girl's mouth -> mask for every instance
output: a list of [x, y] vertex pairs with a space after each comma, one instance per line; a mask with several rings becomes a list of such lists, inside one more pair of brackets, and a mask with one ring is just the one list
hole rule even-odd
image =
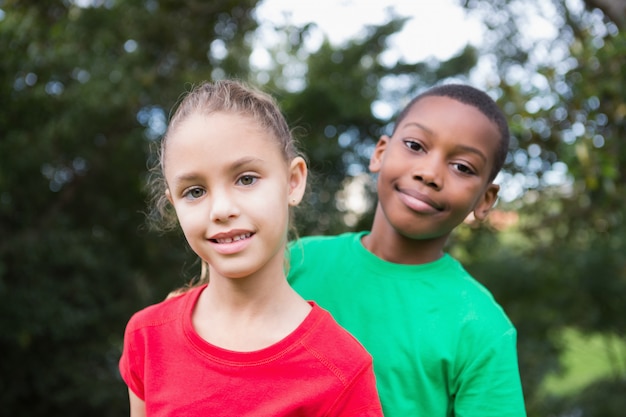
[[209, 239], [212, 241], [219, 244], [224, 244], [236, 242], [242, 240], [249, 238], [249, 237], [253, 234], [249, 232], [231, 237], [228, 237], [216, 239]]

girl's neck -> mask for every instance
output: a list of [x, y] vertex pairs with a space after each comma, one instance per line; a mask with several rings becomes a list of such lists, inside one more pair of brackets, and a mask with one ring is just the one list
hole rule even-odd
[[262, 349], [276, 343], [297, 328], [311, 310], [311, 306], [292, 289], [282, 272], [272, 279], [261, 280], [256, 277], [233, 279], [212, 275], [209, 284], [200, 296], [193, 312], [192, 322], [198, 334], [210, 343], [223, 348], [236, 351], [250, 351]]
[[293, 291], [290, 287], [283, 272], [277, 273], [273, 276], [263, 279], [257, 276], [238, 278], [229, 278], [223, 277], [211, 271], [208, 285], [201, 297], [202, 302], [206, 303], [207, 313], [218, 311], [225, 312], [235, 316], [250, 315], [261, 315], [273, 310], [276, 306], [293, 298]]

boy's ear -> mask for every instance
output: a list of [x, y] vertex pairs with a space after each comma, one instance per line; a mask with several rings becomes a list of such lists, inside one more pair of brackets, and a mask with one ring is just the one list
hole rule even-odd
[[172, 204], [173, 204], [171, 193], [168, 187], [165, 191], [165, 195], [168, 201]]
[[484, 221], [496, 202], [498, 194], [500, 188], [497, 184], [490, 183], [487, 187], [474, 209], [473, 212], [475, 218], [480, 221]]
[[373, 153], [370, 159], [369, 168], [370, 172], [375, 173], [379, 172], [382, 164], [383, 155], [390, 140], [390, 137], [386, 135], [382, 135], [376, 145]]
[[289, 169], [289, 183], [288, 204], [292, 206], [298, 205], [302, 199], [305, 191], [308, 171], [305, 160], [301, 157], [296, 157], [291, 162]]

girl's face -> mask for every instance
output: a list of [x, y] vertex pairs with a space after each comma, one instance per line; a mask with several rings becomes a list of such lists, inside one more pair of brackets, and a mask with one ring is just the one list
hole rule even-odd
[[279, 148], [278, 141], [252, 118], [228, 113], [214, 113], [209, 115], [193, 114], [179, 123], [169, 134], [164, 157], [164, 174], [168, 186], [167, 197], [173, 205], [185, 236], [192, 249], [210, 265], [212, 278], [216, 275], [231, 278], [242, 278], [266, 271], [271, 274], [282, 273], [289, 215], [288, 206], [300, 203], [306, 183], [306, 164], [300, 156], [289, 162], [285, 161]]

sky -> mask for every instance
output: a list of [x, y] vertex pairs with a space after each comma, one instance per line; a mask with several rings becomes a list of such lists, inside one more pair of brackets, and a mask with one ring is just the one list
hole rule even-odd
[[[251, 57], [251, 63], [258, 69], [268, 69], [272, 67], [276, 58], [267, 53], [271, 46], [280, 43], [281, 33], [275, 31], [274, 27], [289, 24], [300, 28], [308, 23], [314, 23], [318, 29], [310, 31], [304, 41], [306, 49], [312, 52], [317, 50], [325, 37], [335, 46], [359, 37], [367, 25], [381, 25], [391, 20], [391, 10], [397, 16], [408, 18], [402, 30], [388, 39], [387, 48], [380, 58], [383, 64], [392, 67], [400, 60], [409, 63], [421, 62], [428, 58], [433, 57], [439, 60], [445, 60], [461, 51], [469, 43], [478, 47], [483, 35], [483, 26], [480, 21], [467, 15], [464, 9], [457, 4], [458, 0], [323, 0], [305, 1], [283, 0], [263, 0], [257, 5], [256, 16], [259, 26], [255, 40], [256, 46]], [[396, 109], [387, 102], [377, 100], [372, 110], [377, 116], [384, 119], [392, 116]], [[296, 68], [294, 77], [289, 82], [287, 87], [295, 91], [301, 88], [302, 79], [298, 77]]]
[[479, 44], [483, 32], [481, 23], [466, 16], [464, 10], [452, 0], [427, 1], [423, 0], [380, 0], [376, 1], [350, 0], [317, 0], [313, 1], [281, 0], [263, 0], [257, 10], [257, 17], [260, 22], [289, 23], [299, 26], [309, 22], [316, 23], [334, 45], [339, 45], [346, 40], [358, 36], [365, 25], [379, 25], [389, 20], [388, 8], [393, 8], [398, 15], [410, 18], [401, 32], [391, 38], [389, 51], [386, 59], [395, 60], [402, 58], [409, 62], [417, 62], [431, 56], [441, 59], [447, 59], [462, 49], [468, 43]]
[[[253, 55], [253, 63], [257, 62], [260, 69], [272, 59], [263, 53], [262, 45], [271, 45], [277, 34], [272, 32], [274, 25], [291, 24], [295, 26], [302, 26], [307, 23], [314, 23], [321, 29], [304, 41], [312, 52], [322, 43], [323, 34], [336, 46], [359, 35], [366, 25], [380, 25], [390, 20], [389, 9], [393, 9], [397, 15], [409, 18], [402, 30], [389, 39], [388, 49], [382, 56], [383, 63], [392, 66], [400, 59], [408, 63], [420, 62], [430, 57], [443, 61], [458, 53], [468, 44], [479, 47], [486, 32], [485, 26], [475, 14], [469, 14], [459, 5], [457, 0], [262, 0], [257, 7], [256, 14], [260, 27], [257, 33], [258, 53]], [[531, 49], [531, 60], [538, 61], [549, 59], [553, 52], [548, 48], [540, 47], [541, 41], [554, 38], [558, 34], [554, 22], [560, 19], [550, 2], [527, 2], [520, 0], [510, 6], [518, 15], [520, 27], [527, 29], [520, 35], [524, 44], [536, 46]], [[473, 84], [482, 85], [489, 76], [491, 65], [487, 57], [481, 57], [472, 77]], [[581, 0], [568, 0], [573, 6]]]
[[[388, 49], [381, 57], [390, 66], [401, 59], [408, 63], [420, 62], [430, 57], [445, 61], [459, 52], [468, 44], [479, 47], [486, 30], [483, 24], [475, 17], [466, 13], [456, 0], [318, 0], [311, 1], [298, 0], [262, 0], [255, 11], [260, 26], [258, 36], [259, 54], [253, 54], [252, 61], [261, 67], [271, 64], [271, 56], [262, 52], [262, 46], [271, 44], [277, 35], [272, 26], [289, 24], [300, 27], [307, 23], [315, 23], [321, 31], [306, 40], [308, 49], [314, 52], [321, 43], [324, 34], [335, 47], [350, 39], [357, 38], [366, 25], [379, 25], [388, 21], [390, 16], [387, 9], [392, 7], [397, 15], [409, 18], [400, 32], [389, 39]], [[521, 1], [512, 3], [522, 18], [522, 27], [527, 28], [521, 35], [524, 40], [535, 47], [530, 50], [537, 60], [549, 59], [550, 49], [541, 47], [539, 41], [554, 38], [557, 34], [554, 23], [557, 17], [549, 3], [543, 2], [528, 4]], [[510, 201], [522, 194], [525, 177], [506, 179], [507, 185], [500, 198]], [[474, 85], [480, 86], [489, 79], [491, 67], [488, 58], [482, 59], [470, 77]], [[392, 109], [382, 105], [380, 118]], [[555, 172], [561, 182], [566, 172]], [[378, 113], [377, 108], [372, 108], [373, 112]]]

